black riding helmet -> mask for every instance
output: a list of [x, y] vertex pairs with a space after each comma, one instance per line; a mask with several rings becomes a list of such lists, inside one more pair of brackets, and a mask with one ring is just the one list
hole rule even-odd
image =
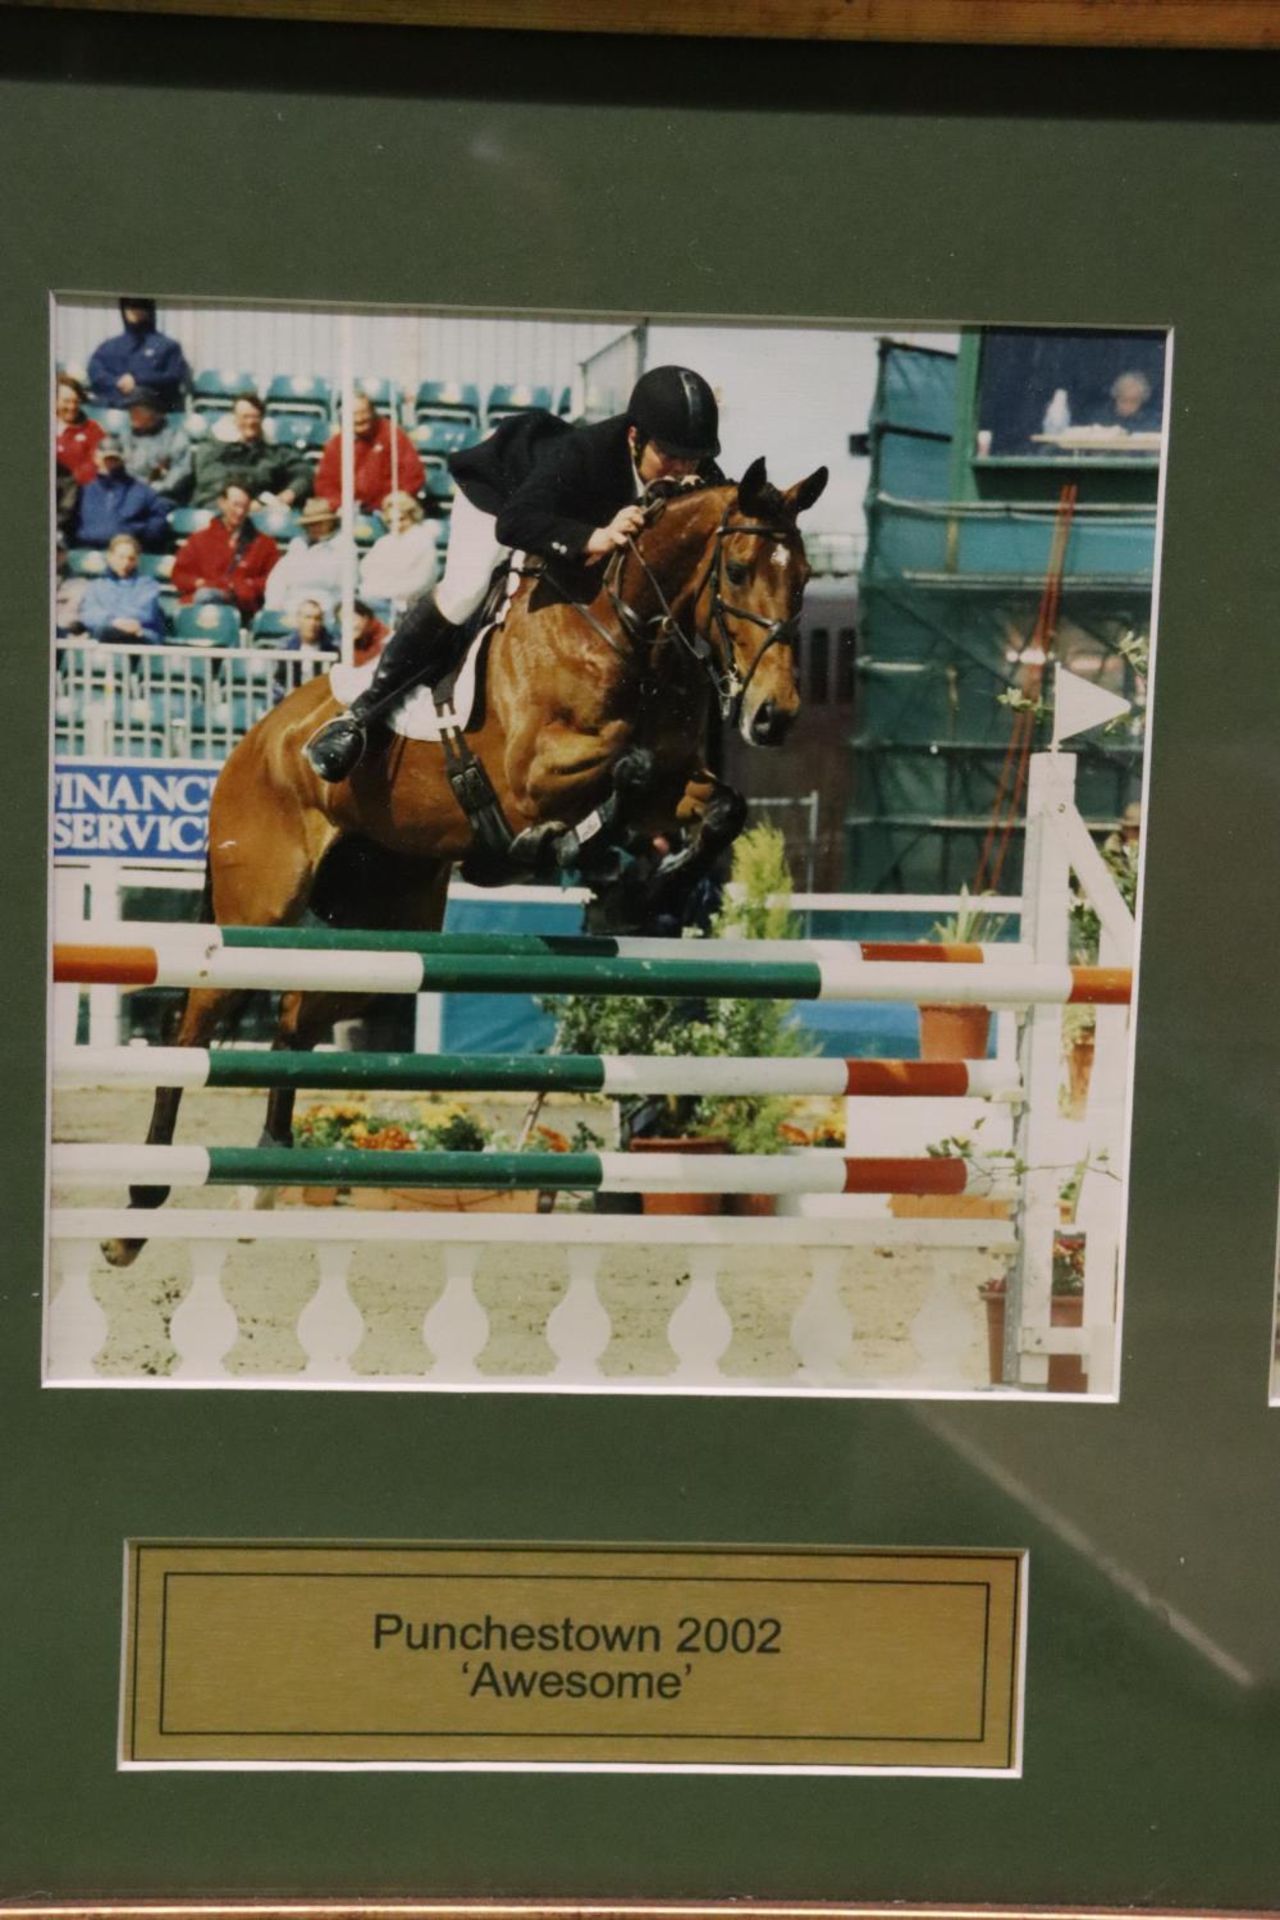
[[663, 452], [678, 459], [713, 458], [720, 452], [717, 402], [710, 386], [699, 374], [687, 368], [675, 365], [652, 368], [640, 377], [631, 394], [627, 416], [644, 440], [655, 442]]

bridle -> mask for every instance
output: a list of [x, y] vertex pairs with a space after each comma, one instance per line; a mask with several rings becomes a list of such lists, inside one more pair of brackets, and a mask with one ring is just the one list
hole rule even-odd
[[[709, 587], [708, 630], [684, 631], [662, 586], [633, 537], [610, 558], [602, 582], [623, 635], [635, 645], [672, 641], [680, 647], [709, 682], [724, 723], [736, 724], [746, 696], [763, 659], [777, 645], [794, 642], [799, 626], [798, 616], [776, 621], [732, 603], [724, 589], [725, 542], [741, 534], [785, 544], [791, 530], [754, 522], [731, 523], [732, 501], [728, 502], [715, 532], [705, 567], [693, 591], [690, 604], [695, 608]], [[623, 576], [629, 559], [635, 559], [658, 604], [658, 612], [644, 619], [622, 594]], [[741, 621], [765, 630], [765, 638], [745, 677], [738, 671], [729, 620]], [[645, 505], [645, 530], [657, 522], [671, 499], [685, 496], [689, 487], [682, 485], [655, 494]], [[624, 645], [584, 604], [575, 601], [577, 611], [622, 660], [630, 657]]]

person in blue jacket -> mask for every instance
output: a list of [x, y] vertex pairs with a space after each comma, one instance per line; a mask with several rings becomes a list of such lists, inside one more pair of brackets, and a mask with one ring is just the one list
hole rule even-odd
[[80, 547], [106, 548], [118, 532], [134, 535], [144, 549], [162, 548], [167, 538], [170, 504], [148, 485], [133, 478], [124, 467], [122, 443], [116, 436], [106, 435], [97, 443], [94, 456], [98, 476], [81, 491], [72, 525], [71, 544]]
[[179, 410], [192, 376], [180, 344], [156, 330], [156, 303], [147, 297], [125, 296], [119, 302], [124, 331], [101, 343], [90, 358], [88, 373], [94, 404], [126, 408], [134, 391], [143, 386], [153, 391], [163, 412]]
[[157, 580], [139, 574], [140, 546], [132, 534], [116, 534], [107, 548], [107, 572], [90, 581], [80, 605], [77, 622], [97, 640], [160, 644], [166, 639], [166, 628]]

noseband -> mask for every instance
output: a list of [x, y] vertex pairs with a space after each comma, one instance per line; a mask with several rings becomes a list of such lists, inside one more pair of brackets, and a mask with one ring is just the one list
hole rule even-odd
[[[710, 587], [709, 633], [696, 628], [690, 636], [679, 623], [663, 589], [634, 539], [610, 561], [604, 583], [621, 628], [634, 641], [675, 640], [709, 681], [724, 723], [737, 723], [747, 693], [764, 657], [778, 644], [795, 642], [799, 624], [798, 617], [775, 621], [729, 601], [724, 591], [725, 541], [731, 536], [746, 535], [785, 543], [789, 530], [752, 522], [731, 524], [732, 504], [727, 504], [714, 536], [706, 567], [691, 596], [694, 610], [705, 591]], [[621, 577], [628, 555], [634, 556], [658, 601], [660, 612], [646, 622], [621, 595]], [[766, 636], [745, 677], [738, 672], [729, 620], [741, 621], [763, 629]], [[654, 524], [673, 494], [662, 494], [646, 507], [646, 525]], [[607, 634], [616, 652], [622, 651]]]

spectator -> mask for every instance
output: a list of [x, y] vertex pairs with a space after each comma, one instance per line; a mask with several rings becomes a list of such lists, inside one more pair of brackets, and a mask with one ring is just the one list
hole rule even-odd
[[325, 499], [314, 497], [306, 502], [300, 515], [302, 532], [293, 538], [267, 584], [266, 606], [292, 613], [301, 596], [317, 598], [327, 619], [333, 616], [342, 596], [343, 545], [338, 529], [338, 515]]
[[1162, 400], [1153, 395], [1151, 382], [1143, 372], [1131, 368], [1119, 374], [1109, 388], [1106, 400], [1090, 418], [1089, 424], [1104, 426], [1130, 433], [1150, 433], [1162, 431]]
[[390, 530], [375, 542], [363, 560], [360, 573], [361, 591], [370, 597], [397, 602], [402, 609], [433, 585], [437, 576], [437, 524], [425, 520], [421, 504], [405, 491], [389, 493], [380, 505]]
[[337, 638], [326, 623], [325, 611], [320, 602], [307, 596], [297, 602], [293, 617], [293, 630], [289, 637], [280, 643], [280, 650], [300, 654], [304, 657], [317, 657], [323, 654], [336, 654], [338, 650]]
[[179, 409], [191, 373], [179, 344], [156, 330], [154, 300], [127, 295], [119, 301], [124, 331], [99, 345], [89, 363], [89, 381], [95, 403], [115, 407], [127, 406], [136, 388], [144, 385], [154, 391], [164, 412]]
[[73, 545], [106, 548], [116, 533], [132, 533], [145, 549], [162, 547], [168, 535], [168, 504], [146, 484], [133, 478], [124, 467], [122, 442], [113, 435], [104, 435], [98, 442], [94, 456], [98, 476], [83, 489], [76, 506], [73, 524]]
[[[418, 453], [403, 430], [379, 414], [367, 394], [355, 394], [352, 413], [354, 433], [354, 487], [356, 500], [365, 511], [373, 512], [393, 486], [414, 496], [423, 489], [425, 475]], [[316, 493], [337, 507], [342, 499], [341, 464], [342, 434], [332, 436], [324, 448], [315, 480]], [[393, 439], [397, 472], [392, 471]]]
[[86, 579], [67, 576], [67, 544], [62, 532], [58, 532], [56, 539], [56, 572], [54, 606], [56, 635], [61, 638], [84, 632], [80, 609], [88, 584]]
[[305, 456], [292, 449], [274, 447], [263, 437], [264, 406], [257, 394], [243, 393], [236, 398], [232, 413], [237, 439], [223, 440], [213, 436], [197, 446], [194, 459], [193, 504], [206, 507], [219, 499], [231, 473], [248, 485], [254, 506], [278, 503], [287, 507], [298, 507], [311, 493], [312, 469]]
[[166, 639], [166, 628], [157, 581], [139, 573], [140, 545], [133, 535], [122, 533], [112, 538], [107, 549], [107, 572], [89, 581], [79, 612], [80, 623], [96, 640], [160, 644]]
[[74, 376], [60, 374], [56, 382], [55, 397], [56, 463], [61, 472], [72, 476], [78, 486], [88, 485], [96, 476], [94, 452], [105, 431], [98, 422], [86, 417], [83, 411], [86, 389]]
[[267, 578], [280, 556], [276, 542], [256, 531], [249, 517], [252, 503], [249, 481], [233, 475], [228, 478], [218, 502], [220, 517], [189, 537], [176, 556], [172, 578], [184, 605], [211, 601], [234, 604], [246, 623], [261, 609]]
[[190, 442], [183, 426], [166, 415], [160, 405], [159, 395], [153, 388], [137, 387], [129, 400], [129, 427], [121, 436], [126, 470], [137, 479], [144, 481], [172, 504], [184, 502], [191, 490], [193, 466]]
[[363, 666], [378, 657], [391, 631], [364, 601], [356, 600], [354, 604], [355, 617], [353, 659], [355, 666]]

